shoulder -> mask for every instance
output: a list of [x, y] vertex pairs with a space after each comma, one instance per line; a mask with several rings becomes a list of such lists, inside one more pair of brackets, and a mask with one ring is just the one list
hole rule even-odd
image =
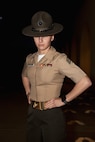
[[64, 60], [68, 60], [69, 59], [70, 60], [66, 54], [64, 53], [57, 52], [58, 57], [61, 61], [61, 59]]
[[74, 62], [69, 58], [67, 54], [63, 53], [59, 53], [58, 56], [57, 60], [59, 64], [64, 65], [62, 64], [67, 65], [69, 65], [67, 66], [74, 64]]
[[36, 53], [31, 53], [27, 55], [26, 58], [26, 62], [27, 62], [33, 59]]

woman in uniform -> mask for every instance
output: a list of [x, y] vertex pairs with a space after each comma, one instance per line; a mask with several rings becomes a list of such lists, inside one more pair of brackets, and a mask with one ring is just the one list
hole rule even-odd
[[[60, 32], [64, 29], [63, 25], [53, 22], [52, 16], [47, 12], [45, 11], [38, 11], [33, 15], [31, 20], [31, 24], [23, 29], [22, 32], [23, 34], [32, 38], [33, 38], [35, 44], [37, 48], [37, 52], [33, 53], [34, 54], [30, 53], [27, 57], [22, 70], [22, 80], [25, 90], [29, 105], [27, 119], [27, 142], [65, 142], [66, 134], [66, 125], [64, 114], [62, 108], [62, 106], [66, 105], [68, 103], [73, 100], [81, 94], [88, 88], [92, 85], [91, 81], [87, 74], [79, 67], [69, 59], [65, 53], [61, 53], [57, 51], [56, 50], [51, 44], [54, 39], [54, 35], [59, 33]], [[64, 96], [60, 97], [60, 94], [64, 80], [65, 76], [71, 79], [75, 84], [72, 90], [69, 92]]]

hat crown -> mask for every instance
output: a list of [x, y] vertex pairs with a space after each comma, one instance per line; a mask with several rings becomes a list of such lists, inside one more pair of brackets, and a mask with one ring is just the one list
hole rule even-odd
[[46, 12], [42, 11], [39, 12], [35, 13], [37, 14], [34, 14], [31, 20], [32, 27], [32, 31], [39, 31], [40, 32], [47, 31], [53, 28], [53, 20], [51, 16], [51, 15]]
[[52, 16], [47, 12], [45, 11], [39, 11], [37, 12], [32, 16], [31, 20], [31, 24], [26, 27], [22, 30], [22, 33], [27, 36], [33, 37], [46, 36], [54, 35], [62, 31], [64, 27], [59, 23], [53, 22]]

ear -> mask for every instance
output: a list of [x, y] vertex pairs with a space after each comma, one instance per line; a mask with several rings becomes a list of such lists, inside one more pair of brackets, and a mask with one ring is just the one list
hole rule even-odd
[[51, 40], [52, 42], [54, 39], [54, 35], [52, 35]]

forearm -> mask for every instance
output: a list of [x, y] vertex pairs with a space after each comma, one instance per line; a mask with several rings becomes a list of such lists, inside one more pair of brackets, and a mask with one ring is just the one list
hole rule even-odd
[[27, 96], [30, 92], [30, 83], [28, 78], [24, 76], [22, 76], [22, 82]]
[[69, 102], [71, 101], [81, 94], [92, 85], [92, 83], [88, 76], [86, 76], [78, 82], [74, 87], [66, 96], [66, 101]]

